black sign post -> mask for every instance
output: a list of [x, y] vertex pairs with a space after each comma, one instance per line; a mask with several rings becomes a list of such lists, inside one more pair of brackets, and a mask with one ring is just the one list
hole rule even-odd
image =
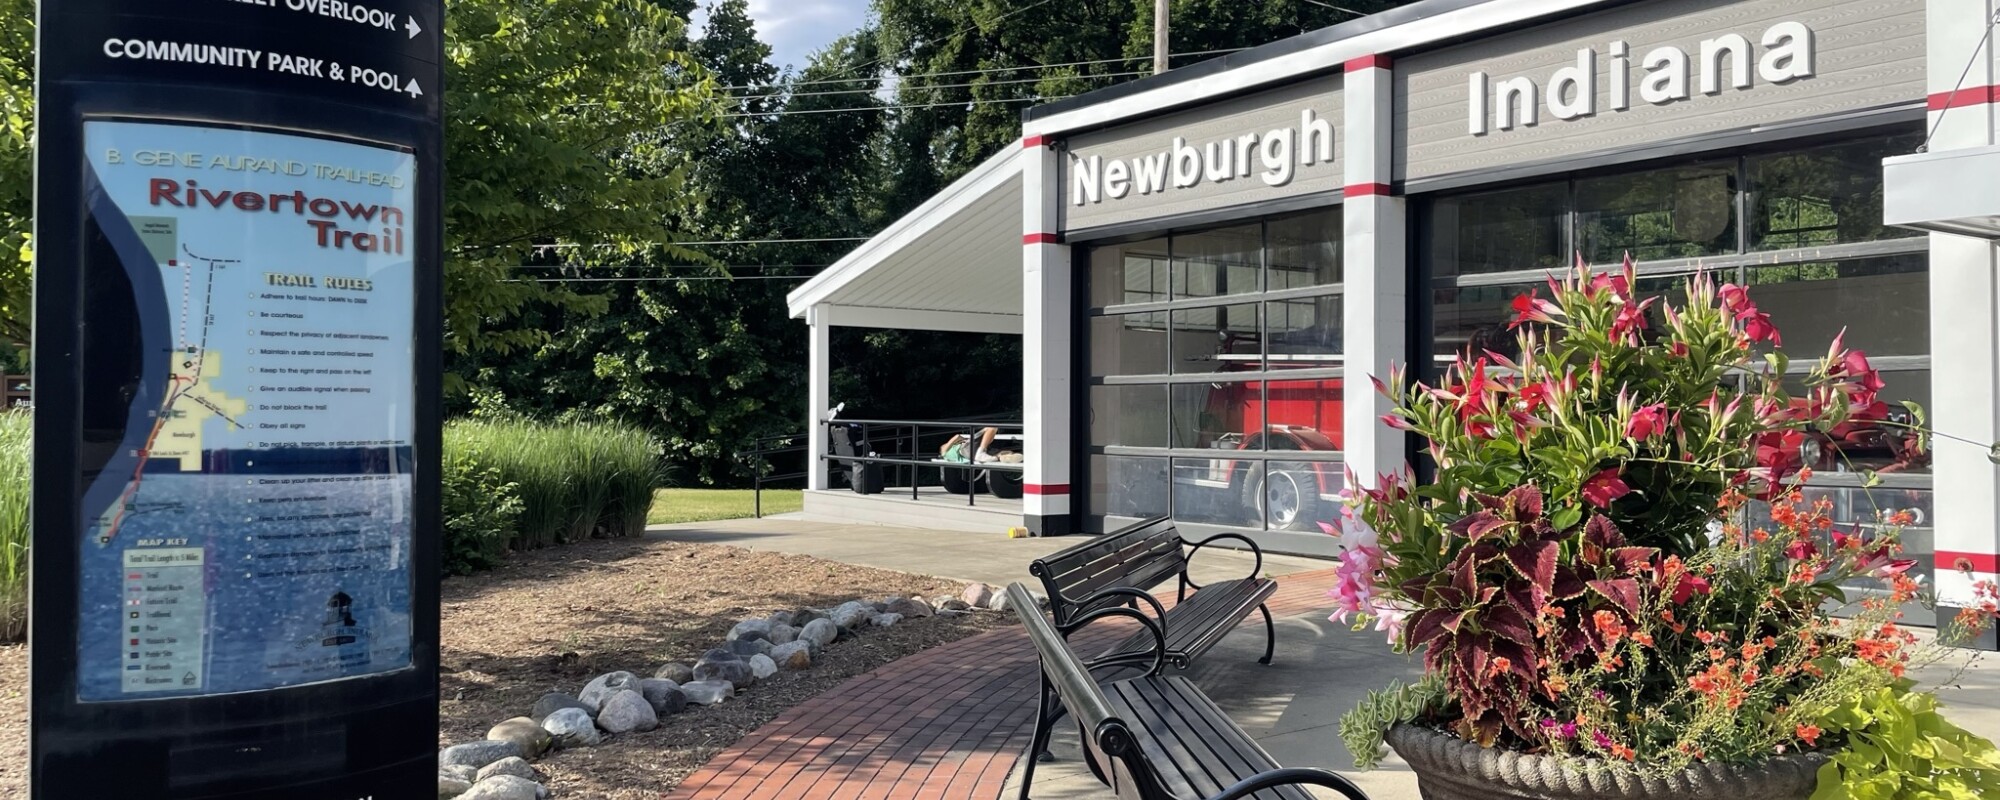
[[39, 800], [285, 797], [297, 800], [427, 800], [434, 789], [437, 709], [443, 0], [67, 0], [40, 4], [37, 109], [34, 501], [31, 627], [31, 794]]

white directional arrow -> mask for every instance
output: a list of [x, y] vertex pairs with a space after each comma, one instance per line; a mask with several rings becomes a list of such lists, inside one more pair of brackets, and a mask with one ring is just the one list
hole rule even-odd
[[412, 77], [409, 81], [405, 91], [413, 98], [417, 97], [423, 94], [416, 80]]
[[414, 39], [423, 30], [414, 17], [414, 15], [410, 15], [407, 19], [405, 27], [409, 38]]

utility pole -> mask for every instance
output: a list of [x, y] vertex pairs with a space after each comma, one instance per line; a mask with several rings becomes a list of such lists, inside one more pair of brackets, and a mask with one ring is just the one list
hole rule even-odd
[[1155, 0], [1154, 41], [1154, 75], [1161, 74], [1169, 70], [1169, 37], [1168, 32], [1169, 0]]

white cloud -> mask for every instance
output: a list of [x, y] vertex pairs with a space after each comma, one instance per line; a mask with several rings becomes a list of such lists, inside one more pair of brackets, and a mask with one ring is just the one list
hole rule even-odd
[[[759, 38], [773, 47], [772, 61], [779, 66], [803, 67], [811, 54], [863, 25], [868, 14], [868, 0], [749, 0], [749, 14], [755, 22]], [[697, 32], [706, 18], [705, 4], [695, 12], [693, 24]]]

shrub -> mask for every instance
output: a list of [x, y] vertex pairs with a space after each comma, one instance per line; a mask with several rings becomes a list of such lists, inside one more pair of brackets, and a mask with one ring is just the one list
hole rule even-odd
[[539, 548], [595, 536], [626, 536], [643, 532], [654, 489], [660, 484], [659, 448], [648, 435], [637, 429], [605, 423], [554, 424], [520, 420], [461, 420], [446, 426], [446, 450], [470, 453], [478, 464], [495, 472], [499, 482], [513, 485], [521, 504], [520, 517], [509, 545], [515, 549]]
[[0, 411], [0, 641], [17, 641], [25, 634], [27, 619], [29, 508], [31, 464], [31, 418], [28, 414]]
[[523, 506], [513, 483], [505, 482], [499, 470], [483, 462], [476, 446], [447, 447], [444, 454], [442, 500], [444, 539], [442, 547], [443, 569], [448, 574], [463, 575], [493, 567], [518, 527]]

